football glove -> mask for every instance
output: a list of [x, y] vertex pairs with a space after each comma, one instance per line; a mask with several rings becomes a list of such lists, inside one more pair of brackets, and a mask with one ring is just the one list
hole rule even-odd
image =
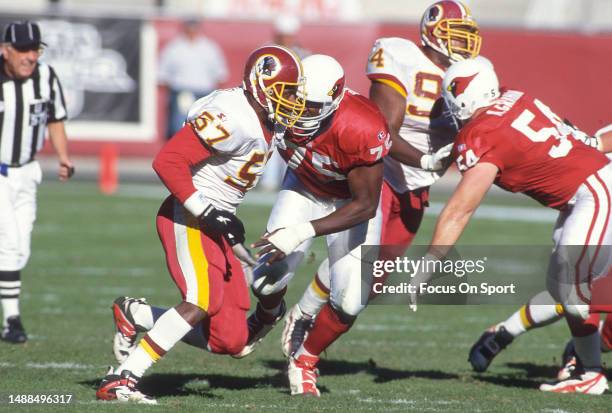
[[571, 135], [576, 139], [593, 148], [601, 151], [600, 144], [600, 140], [596, 132], [595, 136], [591, 136], [582, 131], [572, 124], [568, 119], [564, 119], [565, 125], [569, 126]]
[[[432, 279], [433, 275], [430, 271], [420, 271], [413, 274], [411, 280], [409, 284], [410, 288], [409, 287], [408, 301], [409, 307], [412, 311], [416, 312], [418, 308], [417, 305], [417, 299], [421, 283], [428, 283]], [[436, 262], [441, 260], [436, 256], [429, 253], [425, 255], [424, 260], [425, 263], [432, 262]], [[428, 264], [425, 265], [429, 266]]]
[[203, 230], [212, 235], [221, 235], [225, 237], [231, 246], [238, 244], [244, 243], [245, 239], [245, 229], [243, 224], [237, 216], [229, 212], [215, 208], [209, 204], [199, 218]]
[[454, 144], [451, 143], [439, 149], [433, 154], [426, 154], [421, 157], [420, 161], [422, 169], [426, 171], [438, 171], [443, 169], [446, 165], [446, 160], [450, 155]]
[[287, 255], [297, 248], [301, 243], [315, 236], [316, 234], [314, 228], [310, 222], [306, 222], [304, 223], [276, 230], [266, 237], [268, 244]]

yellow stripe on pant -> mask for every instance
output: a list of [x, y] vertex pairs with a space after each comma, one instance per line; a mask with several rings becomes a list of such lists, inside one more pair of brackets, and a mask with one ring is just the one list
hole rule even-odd
[[188, 245], [191, 258], [196, 275], [198, 292], [197, 293], [197, 306], [208, 312], [209, 304], [209, 290], [208, 267], [208, 263], [202, 244], [201, 233], [198, 220], [190, 214], [186, 212], [187, 218], [187, 229]]

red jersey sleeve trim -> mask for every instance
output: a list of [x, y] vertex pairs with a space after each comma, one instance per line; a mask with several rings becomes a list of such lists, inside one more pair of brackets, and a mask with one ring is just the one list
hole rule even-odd
[[192, 195], [197, 191], [193, 183], [191, 168], [205, 160], [211, 156], [211, 152], [204, 144], [200, 138], [196, 135], [191, 126], [187, 124], [176, 133], [162, 148], [153, 161], [153, 168], [164, 184], [172, 194], [183, 203]]

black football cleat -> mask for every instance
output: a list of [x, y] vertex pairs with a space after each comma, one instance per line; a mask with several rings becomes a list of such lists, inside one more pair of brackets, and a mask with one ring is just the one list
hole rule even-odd
[[2, 340], [10, 343], [17, 344], [25, 343], [27, 340], [27, 336], [24, 328], [22, 324], [19, 316], [12, 316], [7, 319], [7, 325], [3, 329], [0, 338]]
[[573, 340], [569, 340], [567, 344], [562, 355], [562, 366], [557, 374], [557, 379], [563, 381], [561, 380], [566, 380], [573, 376], [581, 375], [586, 371], [576, 353]]
[[263, 311], [259, 302], [255, 311], [251, 314], [247, 320], [249, 334], [247, 343], [243, 349], [238, 353], [231, 356], [234, 358], [244, 358], [253, 352], [257, 346], [263, 339], [285, 315], [286, 311], [286, 303], [282, 299], [278, 315], [271, 320], [267, 321], [262, 317]]
[[485, 331], [474, 345], [470, 349], [468, 361], [470, 362], [474, 371], [479, 372], [485, 372], [494, 358], [513, 341], [513, 336], [507, 332], [505, 328], [502, 326], [497, 330], [493, 327]]

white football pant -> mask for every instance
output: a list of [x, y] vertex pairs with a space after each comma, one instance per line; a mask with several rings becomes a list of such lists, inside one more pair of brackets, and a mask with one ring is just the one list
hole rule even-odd
[[30, 255], [30, 248], [31, 234], [36, 215], [36, 199], [37, 187], [42, 181], [42, 172], [38, 162], [34, 161], [17, 168], [9, 168], [7, 177], [0, 175], [0, 271], [18, 271], [24, 268]]
[[[327, 249], [329, 260], [330, 284], [330, 302], [334, 308], [350, 316], [355, 316], [365, 308], [372, 281], [372, 263], [361, 261], [361, 245], [373, 245], [376, 250], [380, 244], [382, 213], [379, 205], [376, 216], [368, 221], [344, 231], [326, 236]], [[350, 201], [340, 200], [332, 201], [315, 197], [306, 190], [291, 170], [288, 170], [267, 224], [267, 231], [271, 232], [280, 228], [318, 219], [328, 215]], [[308, 240], [303, 243], [284, 259], [267, 267], [263, 264], [254, 270], [253, 290], [259, 295], [270, 295], [283, 289], [293, 277], [297, 268], [308, 253], [312, 240]], [[373, 251], [372, 256], [378, 256]]]
[[548, 269], [547, 288], [556, 301], [562, 303], [568, 313], [586, 319], [588, 315], [588, 305], [591, 295], [590, 290], [592, 281], [599, 277], [608, 275], [612, 265], [612, 225], [611, 208], [612, 186], [612, 162], [588, 178], [578, 189], [574, 197], [575, 203], [560, 213], [553, 234], [553, 239], [555, 244]]

